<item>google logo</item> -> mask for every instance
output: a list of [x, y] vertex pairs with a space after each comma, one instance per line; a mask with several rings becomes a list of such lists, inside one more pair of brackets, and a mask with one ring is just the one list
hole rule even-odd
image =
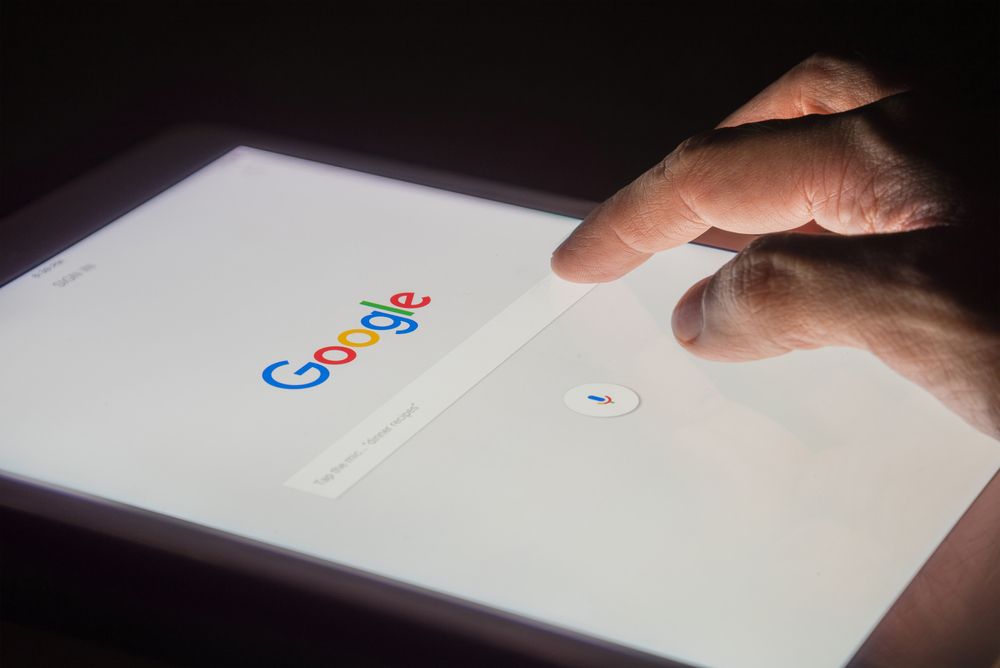
[[302, 377], [311, 372], [317, 373], [316, 378], [304, 383], [291, 383], [277, 380], [274, 375], [276, 371], [290, 364], [287, 359], [269, 365], [262, 371], [262, 378], [267, 384], [280, 389], [305, 389], [317, 386], [329, 379], [331, 373], [328, 367], [351, 363], [357, 356], [356, 349], [375, 345], [380, 339], [379, 331], [394, 331], [397, 335], [410, 333], [418, 329], [418, 323], [408, 316], [414, 315], [413, 309], [419, 309], [431, 304], [431, 298], [426, 296], [416, 299], [413, 291], [394, 294], [390, 299], [391, 306], [365, 301], [359, 302], [363, 306], [375, 309], [359, 321], [362, 327], [343, 331], [337, 337], [338, 345], [325, 346], [315, 351], [312, 362], [308, 362], [293, 372], [294, 376]]

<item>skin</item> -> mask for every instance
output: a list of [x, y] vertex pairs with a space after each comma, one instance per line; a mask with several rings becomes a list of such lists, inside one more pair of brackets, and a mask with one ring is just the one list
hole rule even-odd
[[[897, 372], [919, 384], [980, 431], [1000, 439], [1000, 216], [997, 209], [996, 117], [943, 106], [947, 96], [917, 92], [859, 62], [817, 54], [795, 67], [710, 131], [687, 140], [662, 161], [594, 210], [552, 256], [553, 270], [568, 280], [599, 283], [620, 278], [654, 254], [691, 241], [712, 227], [738, 233], [762, 234], [716, 273], [692, 286], [673, 310], [673, 331], [680, 344], [692, 353], [716, 361], [748, 361], [832, 344], [869, 350]], [[1000, 666], [1000, 478], [995, 478], [871, 636], [853, 666]]]

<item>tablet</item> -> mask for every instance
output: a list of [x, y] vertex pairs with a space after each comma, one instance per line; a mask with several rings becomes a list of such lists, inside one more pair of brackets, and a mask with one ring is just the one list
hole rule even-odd
[[848, 660], [1000, 466], [1000, 447], [863, 351], [830, 347], [741, 365], [695, 359], [674, 341], [669, 323], [672, 306], [688, 286], [726, 263], [732, 251], [692, 244], [659, 255], [620, 281], [599, 285], [568, 284], [550, 273], [549, 256], [587, 209], [582, 203], [234, 133], [201, 129], [163, 137], [20, 214], [4, 226], [3, 286], [0, 290], [0, 459], [5, 503], [203, 558], [314, 586], [316, 590], [411, 615], [558, 661], [752, 667], [839, 666]]

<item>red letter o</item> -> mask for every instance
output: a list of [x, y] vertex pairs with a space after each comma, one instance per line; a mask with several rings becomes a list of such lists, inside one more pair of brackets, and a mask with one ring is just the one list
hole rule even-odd
[[[318, 362], [329, 365], [338, 365], [348, 363], [355, 359], [357, 355], [356, 351], [350, 348], [341, 346], [329, 346], [317, 350], [314, 355], [314, 359]], [[344, 359], [336, 360], [330, 360], [326, 358], [326, 354], [331, 351], [339, 351], [345, 355]]]

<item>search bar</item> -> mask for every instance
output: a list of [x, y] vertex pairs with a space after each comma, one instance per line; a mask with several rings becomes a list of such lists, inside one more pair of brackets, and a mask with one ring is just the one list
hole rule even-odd
[[285, 482], [288, 487], [330, 498], [338, 498], [530, 340], [596, 286], [571, 283], [550, 274], [516, 300], [360, 423], [353, 428]]

